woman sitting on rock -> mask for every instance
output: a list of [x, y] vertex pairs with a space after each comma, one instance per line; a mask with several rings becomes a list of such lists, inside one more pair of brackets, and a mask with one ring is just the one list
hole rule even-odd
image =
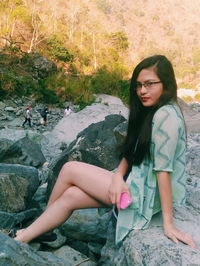
[[[159, 212], [162, 208], [164, 234], [174, 242], [180, 241], [195, 248], [195, 243], [191, 236], [177, 229], [173, 222], [173, 203], [180, 204], [184, 204], [185, 198], [185, 179], [184, 175], [186, 142], [184, 119], [177, 103], [177, 86], [172, 65], [166, 57], [161, 55], [156, 55], [145, 59], [136, 66], [132, 76], [130, 88], [130, 110], [127, 135], [122, 150], [122, 159], [118, 167], [114, 173], [102, 168], [84, 163], [72, 161], [67, 163], [62, 167], [50, 197], [46, 210], [38, 219], [25, 229], [17, 231], [15, 239], [22, 242], [28, 242], [40, 235], [52, 230], [60, 225], [68, 219], [74, 210], [85, 208], [95, 208], [116, 205], [119, 212], [116, 229], [116, 244], [120, 243], [127, 235], [131, 230], [147, 228], [154, 214]], [[131, 198], [132, 203], [125, 209], [120, 209], [120, 196], [125, 191]]]

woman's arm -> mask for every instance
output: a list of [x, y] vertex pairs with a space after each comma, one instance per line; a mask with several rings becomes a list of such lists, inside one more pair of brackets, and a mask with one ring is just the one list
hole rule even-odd
[[158, 184], [161, 202], [162, 209], [163, 221], [164, 232], [167, 237], [177, 244], [178, 244], [179, 240], [190, 246], [194, 248], [197, 246], [191, 236], [179, 230], [174, 226], [173, 221], [173, 216], [172, 195], [172, 189], [171, 185], [170, 174], [167, 172], [158, 172], [157, 174], [158, 180]]
[[120, 163], [116, 171], [114, 172], [112, 177], [112, 181], [109, 188], [109, 191], [108, 191], [110, 199], [112, 203], [117, 205], [118, 211], [120, 208], [120, 196], [122, 192], [126, 192], [129, 194], [128, 186], [127, 185], [124, 181], [123, 178], [127, 171], [128, 167], [128, 163], [126, 159], [124, 158], [123, 158]]

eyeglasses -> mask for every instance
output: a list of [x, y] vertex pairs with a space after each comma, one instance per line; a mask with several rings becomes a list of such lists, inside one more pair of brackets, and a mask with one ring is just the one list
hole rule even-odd
[[149, 81], [142, 83], [138, 82], [136, 83], [136, 87], [135, 87], [137, 91], [143, 88], [142, 87], [143, 85], [146, 89], [150, 89], [153, 88], [156, 84], [163, 83], [161, 81]]

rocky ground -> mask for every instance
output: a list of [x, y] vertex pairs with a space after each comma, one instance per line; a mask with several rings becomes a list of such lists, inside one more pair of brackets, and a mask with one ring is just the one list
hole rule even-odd
[[[116, 145], [120, 143], [125, 135], [127, 123], [128, 110], [118, 98], [103, 95], [98, 95], [96, 103], [80, 111], [77, 106], [71, 106], [74, 112], [67, 117], [63, 117], [63, 109], [56, 106], [51, 106], [48, 116], [48, 123], [46, 127], [39, 124], [40, 116], [38, 110], [40, 106], [35, 103], [33, 99], [13, 99], [0, 102], [0, 195], [1, 199], [0, 206], [0, 248], [1, 252], [0, 265], [81, 265], [85, 266], [92, 265], [115, 265], [119, 266], [146, 265], [150, 266], [165, 265], [200, 265], [200, 253], [182, 244], [175, 245], [163, 235], [162, 228], [159, 223], [160, 217], [153, 219], [150, 229], [142, 231], [132, 232], [121, 247], [115, 247], [114, 242], [114, 233], [111, 221], [111, 213], [109, 209], [105, 212], [94, 209], [82, 210], [74, 212], [70, 219], [55, 231], [57, 235], [57, 240], [51, 243], [33, 243], [29, 245], [17, 243], [5, 234], [6, 230], [18, 226], [24, 226], [40, 214], [45, 207], [47, 198], [56, 179], [58, 173], [63, 164], [69, 160], [77, 160], [95, 164], [110, 170], [116, 167], [118, 161], [118, 157], [115, 151]], [[182, 208], [174, 208], [175, 221], [178, 227], [193, 235], [200, 248], [200, 234], [199, 230], [200, 212], [200, 104], [194, 104], [190, 106], [180, 100], [188, 129], [187, 162], [186, 172], [187, 184], [187, 205]], [[27, 105], [31, 105], [33, 114], [32, 121], [34, 126], [22, 128], [23, 112]]]

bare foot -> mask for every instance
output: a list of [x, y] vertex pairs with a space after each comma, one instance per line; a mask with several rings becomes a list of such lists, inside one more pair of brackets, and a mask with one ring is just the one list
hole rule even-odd
[[17, 230], [16, 235], [17, 236], [18, 236], [26, 229], [19, 229], [21, 230]]
[[23, 234], [25, 230], [26, 229], [21, 229], [16, 232], [16, 237], [13, 239], [17, 241], [26, 243], [27, 242], [23, 240]]

